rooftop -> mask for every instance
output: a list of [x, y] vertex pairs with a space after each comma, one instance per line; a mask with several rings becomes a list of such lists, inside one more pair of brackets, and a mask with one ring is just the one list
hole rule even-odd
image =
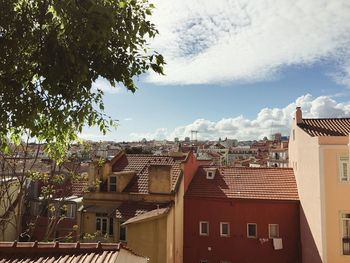
[[[120, 244], [114, 243], [62, 243], [56, 242], [52, 243], [36, 242], [18, 242], [0, 242], [0, 263], [15, 262], [37, 263], [44, 262], [53, 262], [57, 263], [72, 262], [78, 262], [82, 263], [91, 262], [124, 262], [120, 255], [123, 255], [125, 261], [125, 253], [121, 254], [119, 252], [123, 249], [129, 253], [134, 258], [141, 258], [125, 247]], [[146, 258], [143, 262], [147, 262]]]
[[347, 136], [350, 132], [350, 118], [321, 118], [317, 119], [302, 119], [302, 122], [297, 125], [312, 137], [319, 136]]
[[164, 156], [158, 156], [139, 154], [123, 154], [115, 163], [112, 168], [113, 172], [128, 171], [136, 171], [136, 175], [131, 181], [124, 191], [131, 192], [144, 193], [148, 193], [148, 168], [153, 165], [167, 165], [171, 166], [172, 186], [172, 190], [174, 190], [177, 182], [181, 174], [181, 163], [186, 156], [177, 158], [178, 157]]
[[193, 197], [227, 198], [251, 199], [274, 200], [299, 200], [297, 188], [293, 170], [288, 168], [255, 168], [237, 167], [217, 168], [214, 179], [206, 179], [206, 173], [202, 166], [200, 167], [193, 179], [186, 193], [186, 196]]
[[168, 213], [170, 208], [168, 207], [164, 207], [166, 208], [158, 208], [139, 215], [132, 218], [131, 218], [124, 223], [122, 224], [125, 225], [133, 223], [141, 222], [158, 218]]
[[153, 210], [155, 210], [158, 208], [168, 207], [169, 204], [164, 204], [148, 203], [130, 202], [127, 202], [123, 203], [117, 208], [115, 212], [116, 214], [116, 218], [128, 219], [139, 216]]

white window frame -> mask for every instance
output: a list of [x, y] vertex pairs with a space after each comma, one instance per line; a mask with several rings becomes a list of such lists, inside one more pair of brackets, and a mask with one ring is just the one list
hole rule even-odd
[[215, 176], [215, 172], [213, 171], [207, 171], [206, 175], [206, 179], [214, 179]]
[[67, 209], [65, 213], [65, 218], [69, 218], [74, 219], [76, 216], [76, 204], [74, 203], [68, 203], [64, 204], [67, 206]]
[[[118, 180], [117, 176], [109, 176], [108, 181], [108, 191], [111, 192], [117, 192], [117, 180]], [[111, 177], [115, 178], [116, 182], [115, 180], [115, 184], [112, 185], [115, 185], [115, 191], [111, 191], [111, 184], [112, 186], [111, 181], [110, 179], [113, 178]]]
[[[100, 230], [97, 229], [97, 227], [96, 227], [96, 231], [98, 231], [103, 235], [107, 235], [105, 234], [109, 235], [109, 231], [110, 227], [109, 228], [110, 221], [108, 217], [104, 216], [96, 216], [96, 224], [97, 226], [97, 221], [99, 218], [100, 222]], [[102, 232], [103, 224], [103, 220], [106, 220], [106, 233], [104, 233]]]
[[[258, 234], [258, 230], [257, 225], [256, 223], [247, 223], [247, 237], [250, 238], [257, 238]], [[250, 236], [249, 233], [249, 225], [255, 225], [255, 236]]]
[[[268, 230], [269, 238], [271, 239], [275, 238], [279, 238], [280, 237], [279, 230], [279, 224], [268, 224]], [[272, 236], [271, 233], [271, 227], [273, 226], [277, 226], [277, 236]]]
[[[228, 222], [220, 222], [220, 236], [225, 237], [229, 237], [230, 235], [230, 223]], [[223, 225], [227, 225], [228, 233], [223, 233]]]
[[[200, 221], [199, 224], [199, 232], [200, 236], [209, 236], [209, 222], [207, 221]], [[202, 223], [205, 224], [203, 223], [207, 224], [207, 233], [203, 233], [202, 228]]]
[[[349, 161], [349, 157], [347, 156], [339, 156], [339, 161], [338, 159], [339, 166], [338, 164], [339, 172], [339, 181], [342, 183], [349, 183], [350, 181], [350, 176]], [[344, 174], [344, 165], [346, 165], [346, 171], [347, 175], [345, 177]]]
[[[344, 254], [343, 244], [344, 232], [344, 221], [349, 221], [349, 225], [350, 223], [350, 218], [345, 218], [342, 216], [349, 214], [350, 214], [350, 212], [349, 211], [345, 212], [346, 211], [340, 213], [341, 234], [341, 255], [346, 256], [350, 256], [350, 252], [349, 254]], [[350, 237], [350, 233], [347, 235]], [[348, 231], [350, 232], [350, 230]], [[350, 244], [349, 245], [350, 247]]]

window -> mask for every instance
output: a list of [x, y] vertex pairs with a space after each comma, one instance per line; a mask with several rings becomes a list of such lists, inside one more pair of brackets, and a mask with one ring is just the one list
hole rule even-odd
[[278, 238], [279, 236], [279, 225], [277, 224], [269, 224], [268, 226], [269, 234], [269, 238]]
[[230, 236], [230, 224], [226, 222], [220, 222], [220, 235], [223, 236]]
[[120, 223], [119, 232], [119, 240], [122, 241], [126, 242], [127, 240], [127, 234], [126, 227], [124, 226], [122, 226], [122, 222]]
[[348, 213], [344, 213], [346, 214], [342, 214], [342, 219], [341, 217], [342, 223], [342, 254], [345, 255], [350, 255], [350, 214]]
[[76, 204], [70, 203], [66, 204], [65, 204], [61, 207], [60, 211], [61, 209], [61, 216], [63, 216], [67, 218], [73, 218], [73, 219], [75, 218], [76, 210]]
[[215, 173], [214, 171], [207, 171], [207, 173], [206, 178], [209, 179], [214, 179]]
[[208, 236], [209, 234], [209, 223], [205, 221], [201, 221], [199, 225], [200, 229], [200, 235], [204, 236]]
[[257, 238], [257, 225], [254, 223], [248, 223], [247, 226], [247, 237], [250, 238]]
[[96, 231], [97, 231], [104, 235], [109, 234], [109, 235], [113, 235], [113, 218], [108, 218], [106, 213], [100, 213], [100, 214], [96, 214]]
[[349, 158], [344, 156], [339, 158], [339, 162], [340, 180], [342, 182], [348, 182], [350, 181], [349, 170]]
[[112, 192], [116, 192], [117, 190], [117, 177], [115, 176], [110, 176], [109, 179], [109, 191]]

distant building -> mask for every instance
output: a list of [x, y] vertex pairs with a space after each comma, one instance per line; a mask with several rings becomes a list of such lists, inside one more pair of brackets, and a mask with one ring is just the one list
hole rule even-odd
[[279, 146], [278, 148], [274, 148], [270, 149], [269, 153], [269, 157], [267, 161], [267, 166], [269, 167], [273, 167], [286, 168], [289, 166], [288, 147], [288, 141], [282, 141]]

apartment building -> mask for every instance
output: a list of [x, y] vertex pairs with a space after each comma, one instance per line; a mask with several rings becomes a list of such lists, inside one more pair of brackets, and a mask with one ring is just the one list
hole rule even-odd
[[296, 178], [301, 206], [300, 214], [302, 254], [303, 262], [345, 263], [350, 261], [350, 184], [349, 161], [349, 146], [350, 118], [307, 119], [302, 117], [301, 107], [297, 107], [292, 126], [289, 145], [289, 165], [293, 168]]

